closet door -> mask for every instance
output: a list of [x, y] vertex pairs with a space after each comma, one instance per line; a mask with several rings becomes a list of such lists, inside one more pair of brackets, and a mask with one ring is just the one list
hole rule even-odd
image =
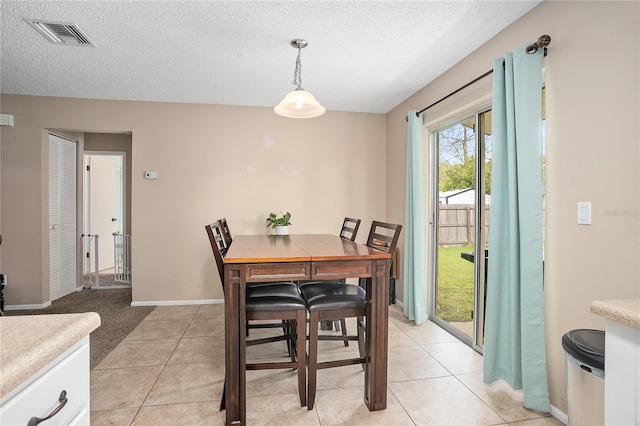
[[76, 142], [50, 134], [49, 139], [49, 240], [50, 262], [50, 301], [54, 300], [75, 291], [76, 287], [76, 180]]

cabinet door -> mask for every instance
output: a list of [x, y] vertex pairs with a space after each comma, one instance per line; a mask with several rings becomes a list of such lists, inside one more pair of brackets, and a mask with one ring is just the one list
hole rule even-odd
[[31, 383], [0, 407], [0, 416], [2, 425], [26, 425], [32, 417], [45, 418], [61, 404], [59, 399], [62, 391], [66, 392], [67, 401], [57, 414], [43, 424], [60, 425], [70, 424], [74, 418], [82, 418], [82, 411], [88, 411], [89, 403], [90, 382], [89, 351], [88, 337], [83, 340], [81, 344], [54, 361]]

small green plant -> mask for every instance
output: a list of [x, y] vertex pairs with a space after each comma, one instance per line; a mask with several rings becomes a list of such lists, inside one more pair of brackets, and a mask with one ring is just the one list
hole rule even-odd
[[266, 227], [276, 228], [278, 226], [287, 226], [291, 225], [290, 219], [291, 215], [290, 211], [283, 215], [280, 211], [280, 216], [278, 217], [275, 213], [271, 213], [266, 220], [266, 224], [267, 223]]

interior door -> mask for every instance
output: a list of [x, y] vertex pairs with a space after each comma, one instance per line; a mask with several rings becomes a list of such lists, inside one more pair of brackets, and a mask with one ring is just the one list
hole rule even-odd
[[76, 266], [76, 142], [50, 133], [49, 138], [49, 227], [50, 281], [49, 285], [51, 302], [76, 290], [77, 285]]
[[[114, 268], [114, 243], [113, 232], [122, 233], [122, 163], [122, 155], [86, 155], [85, 163], [88, 167], [86, 176], [88, 189], [86, 206], [88, 210], [88, 235], [99, 235], [98, 242], [98, 265], [100, 272]], [[95, 245], [90, 245], [89, 250], [91, 268], [95, 266]]]

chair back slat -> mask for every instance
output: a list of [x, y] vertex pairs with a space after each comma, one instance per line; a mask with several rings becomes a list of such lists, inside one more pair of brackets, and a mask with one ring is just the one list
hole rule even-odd
[[219, 220], [213, 223], [205, 226], [209, 239], [213, 253], [218, 269], [224, 290], [224, 264], [223, 260], [228, 248], [225, 242], [221, 224]]
[[232, 236], [229, 229], [226, 218], [224, 216], [223, 218], [219, 220], [219, 221], [221, 225], [223, 235], [225, 242], [226, 247], [228, 248], [231, 244], [233, 240]]
[[371, 247], [391, 253], [394, 252], [402, 229], [402, 225], [373, 221], [371, 226], [366, 245]]
[[340, 237], [347, 239], [354, 242], [360, 225], [361, 221], [360, 219], [351, 218], [349, 217], [345, 217], [340, 234]]

